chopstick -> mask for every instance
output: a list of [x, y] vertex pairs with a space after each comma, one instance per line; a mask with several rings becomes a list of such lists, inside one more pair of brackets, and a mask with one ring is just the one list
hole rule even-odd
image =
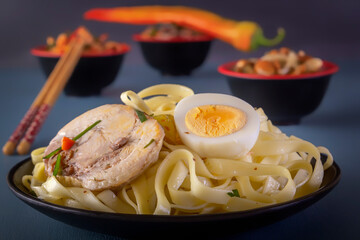
[[[47, 117], [52, 107], [65, 86], [80, 58], [85, 44], [89, 39], [90, 35], [85, 28], [83, 31], [79, 31], [75, 38], [70, 42], [68, 51], [61, 57], [48, 79], [23, 118], [3, 148], [3, 153], [9, 155], [14, 153], [16, 145], [20, 140], [20, 143], [17, 148], [17, 152], [20, 154], [27, 154], [36, 136]], [[20, 138], [24, 135], [24, 138]]]
[[16, 146], [30, 125], [35, 116], [47, 93], [53, 84], [67, 59], [69, 58], [69, 51], [63, 55], [59, 60], [54, 69], [49, 76], [49, 77], [35, 99], [17, 127], [6, 143], [3, 148], [3, 154], [10, 155], [14, 153]]
[[75, 44], [68, 51], [69, 55], [62, 67], [61, 71], [58, 73], [56, 81], [52, 85], [47, 94], [43, 102], [40, 106], [32, 122], [26, 132], [23, 138], [17, 147], [17, 152], [20, 154], [27, 154], [30, 149], [31, 145], [35, 139], [35, 138], [46, 119], [52, 107], [65, 86], [81, 56], [84, 43], [85, 43], [82, 38], [74, 39]]

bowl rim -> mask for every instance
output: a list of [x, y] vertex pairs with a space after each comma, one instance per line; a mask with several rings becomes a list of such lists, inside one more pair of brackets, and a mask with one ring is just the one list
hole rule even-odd
[[322, 70], [318, 72], [302, 74], [298, 75], [276, 75], [268, 76], [256, 74], [240, 73], [232, 70], [237, 61], [231, 61], [218, 66], [218, 72], [224, 75], [241, 79], [265, 80], [295, 80], [304, 79], [317, 78], [325, 76], [334, 74], [334, 73], [338, 72], [339, 68], [336, 64], [328, 61], [323, 61], [323, 65]]
[[[102, 57], [106, 57], [122, 55], [130, 51], [131, 49], [130, 45], [129, 45], [125, 43], [120, 43], [123, 47], [121, 50], [109, 52], [99, 53], [88, 53], [82, 54], [81, 58], [89, 58]], [[54, 53], [50, 52], [46, 50], [46, 45], [42, 45], [35, 47], [30, 50], [30, 53], [35, 56], [39, 57], [54, 58], [58, 58], [62, 56], [64, 54]]]
[[146, 38], [146, 39], [141, 36], [141, 34], [133, 34], [132, 39], [137, 42], [141, 42], [160, 43], [176, 43], [201, 42], [208, 42], [213, 40], [214, 38], [210, 36], [207, 35], [199, 37], [195, 39], [191, 39], [191, 40], [179, 37], [176, 37], [171, 39], [165, 40], [161, 40], [153, 38]]

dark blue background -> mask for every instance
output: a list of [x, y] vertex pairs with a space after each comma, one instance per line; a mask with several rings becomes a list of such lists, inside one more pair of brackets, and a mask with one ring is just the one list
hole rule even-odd
[[[199, 7], [212, 11], [232, 19], [256, 21], [262, 26], [267, 36], [272, 37], [280, 26], [286, 29], [287, 35], [282, 45], [297, 49], [302, 49], [312, 54], [331, 61], [343, 59], [349, 59], [360, 58], [360, 22], [359, 18], [360, 0], [304, 0], [300, 1], [286, 0], [224, 0], [220, 1], [202, 0], [184, 0], [180, 1], [168, 0], [109, 0], [105, 1], [95, 0], [63, 0], [59, 1], [39, 0], [1, 0], [0, 11], [0, 67], [37, 67], [37, 61], [30, 55], [29, 50], [36, 45], [44, 44], [46, 37], [50, 35], [55, 36], [61, 32], [75, 29], [78, 25], [84, 25], [97, 35], [104, 32], [109, 33], [112, 39], [126, 42], [134, 46], [126, 61], [138, 61], [141, 57], [136, 46], [131, 39], [131, 35], [142, 30], [144, 26], [138, 26], [110, 23], [87, 21], [83, 20], [82, 15], [86, 10], [96, 7], [109, 7], [139, 5], [183, 5]], [[208, 60], [211, 62], [220, 63], [241, 57], [256, 56], [263, 53], [266, 49], [260, 49], [259, 51], [247, 54], [237, 51], [227, 44], [217, 41], [214, 46]]]

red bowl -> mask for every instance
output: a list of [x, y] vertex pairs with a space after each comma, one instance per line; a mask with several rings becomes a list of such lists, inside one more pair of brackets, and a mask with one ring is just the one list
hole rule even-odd
[[170, 75], [174, 76], [181, 75], [190, 75], [193, 70], [201, 66], [207, 57], [211, 44], [213, 38], [207, 36], [196, 38], [190, 40], [182, 38], [174, 38], [170, 40], [159, 40], [140, 37], [142, 35], [134, 35], [133, 40], [139, 43], [145, 60], [150, 66], [159, 71], [164, 75]]
[[248, 102], [253, 106], [263, 108], [265, 112], [273, 123], [280, 125], [291, 124], [298, 124], [303, 117], [310, 114], [315, 111], [320, 104], [326, 92], [331, 76], [336, 73], [339, 69], [337, 65], [325, 60], [322, 68], [320, 72], [297, 75], [276, 75], [268, 76], [253, 74], [240, 73], [233, 71], [236, 61], [227, 63], [223, 64], [218, 67], [218, 72], [225, 76], [232, 92], [232, 94]]
[[235, 65], [237, 61], [233, 61], [233, 62], [226, 63], [218, 67], [218, 71], [222, 74], [227, 76], [239, 78], [253, 79], [270, 80], [291, 80], [300, 79], [315, 78], [333, 74], [337, 72], [339, 68], [338, 67], [338, 66], [333, 63], [327, 61], [323, 61], [323, 65], [322, 70], [318, 72], [302, 74], [298, 75], [273, 75], [269, 76], [256, 74], [250, 74], [237, 72], [233, 71]]
[[[102, 89], [112, 83], [115, 79], [121, 67], [124, 57], [130, 48], [127, 44], [123, 44], [124, 48], [119, 51], [110, 51], [97, 54], [91, 53], [86, 53], [82, 55], [79, 61], [65, 87], [64, 91], [66, 95], [79, 96], [99, 95]], [[31, 49], [31, 54], [38, 58], [43, 71], [47, 77], [49, 76], [60, 58], [61, 54], [52, 53], [46, 50], [46, 46], [39, 46]]]

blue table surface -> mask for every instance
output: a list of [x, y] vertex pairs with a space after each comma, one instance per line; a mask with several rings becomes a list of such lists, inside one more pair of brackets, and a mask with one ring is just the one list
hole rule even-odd
[[[294, 135], [318, 145], [326, 146], [332, 153], [342, 172], [342, 178], [337, 187], [324, 198], [301, 212], [282, 220], [260, 228], [228, 237], [230, 239], [256, 239], [260, 238], [281, 239], [351, 239], [358, 234], [360, 223], [360, 192], [358, 184], [360, 180], [360, 101], [359, 92], [360, 88], [359, 73], [360, 61], [350, 60], [337, 62], [341, 69], [332, 79], [325, 97], [317, 110], [303, 119], [300, 125], [292, 126], [281, 126], [282, 130], [289, 135]], [[231, 94], [230, 90], [223, 76], [217, 73], [215, 63], [207, 63], [197, 70], [189, 77], [176, 77], [162, 76], [157, 72], [142, 63], [129, 63], [125, 62], [115, 82], [104, 90], [100, 96], [88, 97], [72, 97], [61, 95], [42, 128], [34, 143], [33, 148], [45, 146], [61, 127], [76, 116], [89, 109], [108, 103], [121, 103], [119, 96], [122, 91], [129, 90], [138, 91], [151, 85], [163, 83], [176, 83], [185, 85], [192, 88], [196, 92], [213, 92]], [[0, 154], [0, 188], [1, 192], [0, 203], [0, 239], [113, 239], [112, 236], [92, 232], [74, 227], [52, 219], [33, 209], [15, 197], [9, 189], [6, 182], [6, 176], [9, 170], [18, 162], [28, 156], [7, 156]], [[23, 116], [44, 83], [45, 77], [39, 68], [27, 69], [0, 69], [0, 100], [1, 108], [0, 143], [4, 144]]]

